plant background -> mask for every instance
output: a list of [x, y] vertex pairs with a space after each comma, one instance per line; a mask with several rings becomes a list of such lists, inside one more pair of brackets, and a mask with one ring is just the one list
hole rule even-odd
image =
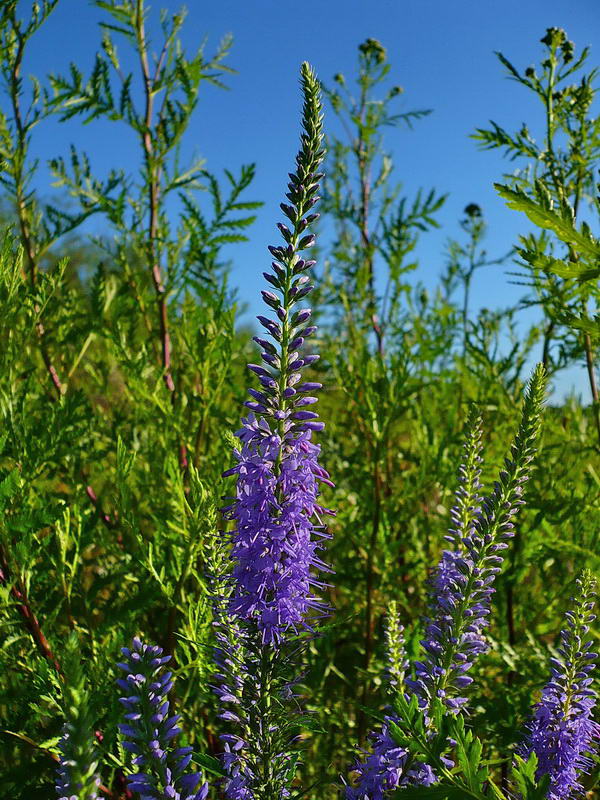
[[[498, 66], [494, 51], [509, 52], [513, 61], [524, 68], [538, 55], [532, 46], [545, 26], [564, 27], [575, 42], [597, 47], [600, 12], [594, 0], [581, 0], [567, 7], [557, 0], [533, 0], [525, 4], [510, 0], [499, 7], [470, 0], [451, 6], [437, 0], [421, 3], [414, 0], [377, 0], [367, 6], [360, 0], [344, 3], [332, 0], [325, 5], [309, 0], [299, 18], [291, 10], [266, 0], [246, 4], [232, 0], [221, 3], [188, 3], [188, 19], [181, 38], [189, 48], [205, 38], [213, 49], [225, 34], [233, 34], [234, 44], [228, 62], [238, 72], [227, 81], [231, 91], [204, 90], [200, 112], [192, 119], [183, 152], [199, 154], [213, 166], [231, 164], [233, 152], [240, 163], [256, 162], [255, 192], [264, 202], [246, 244], [238, 245], [230, 279], [251, 311], [243, 319], [248, 320], [257, 312], [262, 269], [261, 254], [273, 228], [279, 201], [273, 188], [287, 171], [296, 149], [296, 132], [288, 121], [295, 116], [297, 67], [304, 59], [316, 65], [323, 81], [340, 72], [352, 74], [357, 43], [370, 36], [383, 42], [394, 67], [393, 77], [405, 90], [403, 106], [432, 109], [431, 117], [422, 121], [416, 136], [402, 129], [387, 135], [387, 148], [395, 157], [399, 177], [409, 194], [426, 185], [451, 193], [439, 216], [441, 227], [416, 245], [423, 266], [418, 278], [433, 289], [440, 273], [445, 243], [466, 204], [476, 202], [484, 209], [489, 228], [485, 246], [493, 253], [504, 253], [528, 225], [507, 210], [491, 185], [508, 165], [499, 153], [481, 154], [468, 136], [490, 119], [501, 119], [508, 128], [517, 127], [525, 120], [542, 124], [542, 109], [531, 106], [526, 93], [513, 88]], [[91, 66], [97, 43], [97, 25], [103, 14], [92, 4], [78, 0], [64, 0], [42, 30], [26, 60], [26, 72], [64, 71], [72, 59], [83, 69]], [[95, 170], [100, 175], [138, 158], [133, 139], [104, 124], [80, 127], [73, 122], [68, 133], [60, 124], [49, 121], [42, 141], [34, 141], [33, 152], [40, 157], [39, 188], [48, 189], [49, 175], [43, 164], [49, 154], [64, 154], [72, 140], [93, 153]], [[488, 291], [508, 304], [520, 296], [499, 270], [492, 270], [472, 288], [475, 305], [487, 305]], [[585, 376], [575, 367], [557, 379], [562, 391], [580, 387]], [[180, 3], [153, 4], [176, 12]], [[329, 130], [337, 131], [336, 120], [329, 119]], [[68, 36], [75, 18], [77, 36]], [[98, 223], [92, 219], [88, 226], [94, 231]]]
[[[382, 709], [383, 617], [392, 597], [411, 632], [409, 651], [414, 654], [426, 598], [425, 580], [444, 543], [469, 402], [478, 403], [484, 417], [486, 460], [484, 483], [492, 482], [515, 429], [524, 383], [551, 335], [547, 364], [555, 393], [545, 415], [543, 439], [517, 535], [495, 599], [492, 650], [477, 669], [473, 722], [483, 734], [492, 757], [509, 755], [546, 671], [547, 659], [580, 567], [598, 568], [599, 442], [585, 364], [589, 352], [596, 372], [598, 279], [561, 281], [539, 267], [540, 254], [573, 261], [573, 247], [507, 208], [492, 187], [494, 181], [519, 185], [534, 202], [544, 203], [532, 181], [505, 177], [527, 160], [507, 161], [495, 150], [481, 153], [470, 135], [493, 119], [512, 133], [525, 121], [542, 141], [544, 118], [532, 93], [510, 81], [492, 51], [500, 50], [521, 70], [545, 57], [540, 38], [551, 24], [564, 27], [579, 53], [596, 33], [597, 4], [507, 3], [501, 15], [490, 6], [405, 3], [331, 4], [310, 3], [299, 12], [269, 3], [193, 6], [180, 32], [188, 54], [208, 35], [197, 109], [183, 105], [181, 163], [207, 158], [164, 202], [153, 233], [146, 199], [150, 185], [165, 178], [131, 131], [99, 103], [96, 88], [90, 101], [96, 119], [67, 118], [80, 89], [46, 76], [65, 75], [72, 59], [87, 80], [101, 39], [97, 25], [118, 3], [86, 5], [64, 0], [27, 45], [23, 72], [34, 72], [50, 91], [47, 117], [31, 130], [31, 141], [17, 149], [9, 91], [3, 95], [4, 221], [16, 225], [5, 241], [0, 270], [2, 447], [0, 455], [2, 634], [0, 656], [0, 797], [48, 798], [65, 702], [75, 702], [63, 686], [79, 686], [79, 667], [69, 648], [81, 653], [108, 796], [122, 797], [124, 755], [118, 737], [114, 663], [120, 647], [139, 631], [175, 655], [178, 683], [176, 698], [188, 739], [200, 754], [218, 753], [216, 702], [211, 692], [211, 596], [206, 567], [220, 557], [218, 508], [248, 380], [244, 365], [256, 356], [249, 334], [273, 229], [297, 142], [298, 62], [311, 59], [328, 92], [326, 127], [330, 153], [320, 222], [315, 306], [322, 360], [313, 372], [324, 383], [322, 457], [337, 486], [324, 499], [338, 510], [328, 557], [335, 570], [330, 598], [337, 613], [310, 650], [302, 695], [316, 722], [302, 734], [307, 751], [300, 777], [321, 797], [333, 797], [371, 723], [365, 708]], [[366, 149], [362, 167], [347, 147], [333, 75], [342, 73], [349, 85], [361, 73], [375, 111], [433, 109], [412, 125], [350, 120], [350, 129]], [[591, 145], [582, 167], [588, 189], [595, 179], [600, 138], [593, 105], [582, 110]], [[561, 133], [555, 147], [565, 154], [569, 203], [579, 161]], [[133, 97], [144, 105], [137, 58], [121, 43], [123, 70], [134, 69]], [[344, 201], [363, 187], [371, 163], [371, 213]], [[73, 170], [68, 161], [70, 142], [90, 155], [90, 172]], [[166, 307], [172, 343], [171, 362], [165, 366], [159, 314]], [[173, 93], [199, 77], [189, 61], [173, 74]], [[530, 230], [535, 258], [508, 254]], [[15, 152], [32, 167], [30, 183], [14, 176]], [[55, 171], [74, 196], [54, 186], [48, 160], [63, 156]], [[149, 275], [157, 262], [167, 283], [167, 300]], [[223, 32], [234, 33], [232, 49], [213, 59]], [[538, 169], [557, 207], [559, 197], [540, 158]], [[597, 227], [594, 200], [576, 210]], [[211, 79], [226, 66], [239, 71], [220, 75], [231, 90], [225, 93]], [[591, 321], [590, 348], [579, 325], [581, 312]], [[147, 29], [160, 41], [156, 14]], [[33, 259], [18, 248], [33, 239]], [[577, 116], [565, 97], [564, 120]], [[75, 227], [82, 197], [86, 219]], [[16, 13], [26, 15], [30, 4], [17, 3]], [[357, 61], [359, 43], [373, 38]], [[516, 286], [506, 271], [524, 274]]]

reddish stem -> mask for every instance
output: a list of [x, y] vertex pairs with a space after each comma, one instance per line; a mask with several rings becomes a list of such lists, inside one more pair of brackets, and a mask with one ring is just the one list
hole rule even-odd
[[[60, 664], [42, 630], [39, 622], [31, 607], [25, 587], [17, 581], [10, 587], [10, 593], [16, 602], [18, 611], [31, 635], [39, 652], [54, 668], [62, 678], [62, 672]], [[4, 549], [0, 545], [0, 583], [6, 586], [9, 582], [10, 574], [7, 555]]]
[[96, 509], [100, 519], [106, 527], [112, 530], [117, 527], [117, 522], [111, 518], [111, 516], [103, 511], [101, 504], [92, 486], [87, 484], [86, 489], [86, 494]]

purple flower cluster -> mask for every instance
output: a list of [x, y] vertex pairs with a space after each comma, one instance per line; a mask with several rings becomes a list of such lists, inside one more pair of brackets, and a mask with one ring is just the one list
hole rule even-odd
[[588, 574], [579, 581], [580, 597], [575, 603], [574, 610], [566, 613], [566, 626], [562, 632], [558, 659], [551, 659], [551, 678], [542, 691], [541, 699], [535, 708], [526, 743], [520, 750], [525, 759], [533, 752], [538, 756], [537, 778], [550, 775], [548, 800], [569, 800], [583, 790], [578, 777], [583, 772], [588, 772], [592, 766], [591, 757], [596, 749], [596, 742], [600, 737], [600, 726], [591, 718], [598, 694], [592, 687], [592, 674], [598, 654], [591, 652], [592, 640], [586, 641], [590, 623], [594, 620], [594, 582]]
[[514, 535], [514, 520], [523, 500], [524, 486], [529, 477], [529, 466], [534, 456], [545, 389], [545, 374], [541, 364], [535, 370], [529, 383], [519, 428], [508, 457], [491, 494], [484, 498], [480, 498], [481, 421], [473, 410], [469, 421], [464, 461], [459, 474], [460, 484], [452, 514], [453, 527], [446, 538], [454, 544], [454, 550], [444, 552], [432, 580], [432, 615], [427, 621], [425, 636], [421, 643], [427, 655], [425, 660], [415, 663], [416, 680], [406, 682], [420, 699], [426, 715], [435, 701], [442, 700], [449, 713], [458, 713], [468, 700], [460, 692], [473, 681], [467, 673], [476, 659], [489, 648], [483, 632], [488, 625], [495, 579], [503, 561], [502, 553]]
[[303, 129], [295, 173], [290, 173], [287, 200], [280, 207], [292, 225], [278, 225], [285, 244], [271, 247], [272, 271], [263, 275], [275, 291], [262, 291], [263, 301], [274, 313], [274, 318], [258, 316], [268, 338], [254, 337], [262, 349], [262, 365], [248, 364], [262, 388], [249, 390], [252, 399], [245, 404], [251, 411], [237, 434], [243, 445], [234, 454], [237, 464], [225, 474], [237, 476], [236, 496], [225, 512], [235, 523], [232, 540], [234, 590], [229, 611], [239, 619], [255, 623], [264, 643], [277, 646], [287, 631], [308, 627], [307, 617], [310, 611], [324, 612], [324, 605], [314, 596], [313, 587], [322, 585], [314, 578], [314, 571], [326, 568], [315, 552], [323, 545], [322, 515], [328, 512], [317, 503], [319, 482], [330, 483], [328, 473], [318, 464], [319, 447], [310, 440], [313, 433], [324, 428], [313, 408], [321, 383], [303, 381], [301, 370], [316, 361], [319, 356], [302, 352], [308, 338], [314, 334], [310, 309], [294, 310], [295, 305], [313, 289], [307, 271], [316, 263], [299, 255], [314, 244], [315, 236], [306, 231], [319, 215], [311, 212], [319, 198], [317, 194], [321, 174], [317, 171], [322, 159], [322, 126], [318, 82], [306, 63], [302, 68], [302, 84], [304, 92]]
[[128, 785], [131, 790], [139, 793], [142, 800], [205, 800], [209, 786], [203, 782], [200, 773], [184, 774], [192, 758], [192, 748], [188, 747], [173, 749], [172, 740], [181, 732], [178, 726], [179, 715], [169, 716], [169, 703], [167, 696], [173, 685], [172, 674], [162, 669], [171, 656], [163, 656], [163, 648], [144, 644], [136, 636], [131, 648], [121, 648], [126, 661], [117, 665], [126, 673], [126, 677], [117, 681], [118, 686], [127, 693], [120, 701], [126, 709], [125, 718], [127, 722], [118, 726], [126, 739], [122, 746], [133, 754], [133, 765], [143, 769], [128, 777]]
[[[346, 786], [346, 800], [384, 800], [386, 793], [402, 786], [413, 784], [428, 786], [436, 782], [436, 777], [433, 771], [427, 764], [413, 763], [406, 769], [410, 751], [396, 743], [390, 732], [390, 723], [398, 723], [398, 718], [391, 714], [385, 717], [380, 731], [370, 734], [372, 747], [371, 752], [366, 754], [365, 762], [357, 761], [353, 766], [357, 781], [356, 787]], [[409, 666], [404, 649], [403, 628], [400, 624], [395, 603], [392, 601], [386, 623], [386, 644], [388, 668], [388, 681], [390, 689], [402, 692], [406, 671]]]
[[317, 502], [319, 481], [327, 481], [328, 477], [317, 461], [320, 448], [311, 441], [311, 431], [303, 431], [282, 441], [278, 433], [272, 432], [267, 421], [250, 415], [244, 422], [244, 427], [238, 434], [243, 447], [234, 453], [239, 464], [231, 471], [237, 473], [237, 498], [233, 510], [237, 526], [232, 552], [235, 563], [233, 574], [237, 589], [230, 606], [231, 613], [244, 619], [255, 619], [265, 643], [277, 642], [284, 630], [291, 628], [295, 631], [304, 624], [309, 610], [323, 611], [324, 606], [313, 594], [312, 587], [323, 585], [311, 575], [314, 568], [327, 569], [316, 554], [321, 545], [316, 536], [322, 536], [321, 517], [326, 511]]
[[[427, 658], [415, 664], [416, 681], [407, 681], [408, 686], [418, 695], [424, 708], [428, 708], [433, 697], [441, 698], [450, 712], [457, 712], [468, 699], [457, 694], [473, 680], [466, 674], [477, 657], [488, 649], [483, 633], [489, 612], [492, 585], [502, 560], [498, 553], [507, 547], [506, 540], [513, 534], [510, 513], [494, 533], [488, 523], [493, 520], [494, 497], [485, 501], [480, 495], [481, 435], [481, 419], [472, 411], [468, 422], [463, 462], [459, 469], [459, 484], [451, 514], [452, 526], [445, 538], [454, 546], [454, 550], [444, 550], [430, 580], [431, 615], [428, 619], [424, 638], [421, 643]], [[513, 514], [521, 502], [515, 497], [511, 501]], [[520, 495], [520, 482], [516, 489], [516, 496]], [[498, 485], [495, 492], [502, 491]]]
[[389, 792], [402, 786], [411, 785], [431, 786], [437, 779], [431, 767], [420, 762], [414, 763], [406, 770], [409, 759], [409, 750], [398, 745], [391, 734], [389, 724], [398, 721], [392, 716], [386, 716], [379, 732], [371, 735], [372, 749], [363, 763], [359, 762], [352, 767], [358, 778], [356, 787], [346, 786], [346, 800], [383, 800]]

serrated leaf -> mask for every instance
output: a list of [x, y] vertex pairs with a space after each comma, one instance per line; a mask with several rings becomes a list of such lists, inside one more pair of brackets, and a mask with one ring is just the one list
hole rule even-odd
[[19, 470], [15, 468], [0, 482], [0, 501], [5, 501], [11, 498], [18, 490], [20, 481], [20, 475]]
[[553, 272], [563, 278], [573, 278], [580, 282], [594, 281], [600, 277], [600, 268], [586, 268], [585, 264], [574, 262], [565, 262], [554, 259], [547, 259], [553, 263], [546, 265], [546, 269]]
[[514, 765], [512, 775], [521, 794], [522, 800], [545, 800], [550, 782], [550, 775], [545, 775], [537, 782], [536, 775], [538, 764], [537, 756], [533, 751], [526, 762], [520, 755], [515, 755]]

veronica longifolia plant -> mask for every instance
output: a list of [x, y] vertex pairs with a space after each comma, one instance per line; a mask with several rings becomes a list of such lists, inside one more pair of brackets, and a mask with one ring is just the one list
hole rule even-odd
[[592, 687], [592, 676], [597, 656], [592, 650], [593, 643], [588, 637], [590, 624], [596, 619], [594, 614], [595, 582], [587, 572], [578, 581], [579, 597], [573, 599], [573, 609], [566, 613], [566, 623], [561, 635], [558, 657], [551, 659], [551, 678], [543, 689], [541, 699], [535, 707], [532, 721], [528, 727], [527, 740], [520, 753], [525, 759], [534, 753], [537, 758], [537, 779], [547, 775], [550, 779], [547, 797], [551, 800], [567, 800], [578, 795], [583, 789], [579, 779], [581, 774], [589, 772], [592, 766], [592, 757], [596, 750], [596, 742], [600, 737], [600, 726], [591, 718], [598, 694]]
[[[315, 262], [302, 256], [316, 241], [309, 229], [319, 216], [313, 210], [318, 200], [319, 166], [323, 158], [321, 106], [318, 83], [308, 63], [301, 67], [301, 81], [304, 98], [301, 144], [282, 209], [290, 224], [278, 224], [284, 243], [268, 248], [273, 258], [272, 270], [263, 275], [272, 288], [261, 293], [272, 315], [257, 317], [267, 336], [254, 338], [262, 349], [262, 364], [249, 364], [250, 371], [258, 378], [260, 389], [250, 388], [249, 412], [237, 434], [242, 446], [234, 451], [236, 465], [224, 474], [237, 476], [236, 497], [224, 512], [235, 524], [231, 535], [233, 567], [225, 604], [218, 615], [220, 652], [216, 655], [220, 668], [218, 694], [223, 703], [233, 708], [223, 711], [223, 718], [237, 724], [237, 732], [223, 736], [227, 750], [223, 762], [230, 776], [225, 789], [229, 798], [279, 798], [288, 796], [298, 758], [290, 750], [298, 731], [281, 701], [291, 701], [293, 678], [284, 672], [289, 653], [285, 647], [296, 634], [312, 629], [311, 619], [324, 614], [326, 607], [313, 590], [322, 585], [313, 573], [327, 568], [317, 555], [325, 535], [321, 517], [329, 512], [318, 504], [319, 482], [330, 483], [328, 474], [318, 463], [319, 447], [312, 442], [312, 434], [324, 428], [313, 408], [322, 384], [303, 380], [302, 369], [317, 360], [318, 355], [304, 353], [305, 342], [317, 329], [310, 324], [311, 310], [296, 305], [313, 290], [308, 272]], [[227, 643], [236, 640], [235, 656]]]
[[[422, 642], [424, 657], [414, 665], [415, 679], [404, 679], [404, 687], [398, 687], [405, 704], [412, 696], [426, 740], [433, 738], [439, 730], [443, 715], [458, 715], [467, 701], [461, 691], [473, 681], [467, 673], [477, 657], [489, 648], [483, 633], [487, 625], [494, 580], [502, 562], [502, 554], [513, 534], [514, 517], [521, 506], [524, 484], [527, 480], [539, 427], [545, 382], [543, 369], [538, 366], [530, 382], [519, 428], [503, 470], [490, 495], [484, 498], [480, 497], [481, 421], [473, 412], [468, 423], [463, 463], [459, 470], [459, 487], [451, 514], [453, 526], [446, 537], [453, 547], [443, 552], [439, 563], [430, 580], [430, 612]], [[387, 716], [380, 732], [373, 735], [373, 750], [364, 762], [355, 765], [358, 781], [357, 787], [347, 787], [346, 796], [352, 800], [380, 800], [388, 790], [409, 784], [429, 785], [437, 781], [436, 769], [453, 764], [449, 758], [437, 753], [437, 764], [428, 764], [414, 758], [410, 747], [400, 746], [393, 734], [393, 729], [402, 729], [408, 738], [415, 733], [399, 713]], [[391, 637], [398, 652], [397, 635]]]
[[274, 313], [274, 318], [257, 317], [269, 338], [254, 337], [262, 349], [262, 365], [249, 364], [249, 368], [258, 378], [262, 388], [249, 390], [252, 400], [245, 404], [250, 410], [237, 434], [243, 446], [234, 453], [237, 465], [224, 474], [237, 476], [236, 500], [227, 510], [236, 527], [233, 536], [234, 579], [235, 587], [230, 609], [234, 617], [255, 623], [265, 643], [277, 643], [291, 627], [295, 631], [305, 625], [308, 611], [322, 607], [311, 591], [316, 582], [310, 570], [324, 567], [315, 554], [319, 545], [315, 535], [322, 510], [317, 504], [318, 482], [329, 478], [317, 461], [319, 448], [311, 442], [312, 432], [324, 428], [312, 406], [317, 402], [313, 394], [322, 384], [303, 381], [301, 369], [317, 360], [317, 355], [300, 354], [305, 342], [317, 329], [310, 325], [310, 308], [295, 310], [296, 304], [312, 290], [308, 271], [316, 262], [302, 258], [300, 254], [314, 245], [316, 237], [307, 230], [319, 215], [311, 212], [317, 202], [318, 181], [322, 176], [317, 171], [322, 159], [322, 116], [317, 81], [309, 66], [304, 64], [301, 71], [304, 102], [301, 148], [296, 159], [296, 173], [291, 174], [286, 197], [291, 202], [280, 206], [293, 227], [278, 224], [285, 244], [268, 247], [273, 257], [272, 271], [263, 275], [276, 292], [262, 291], [263, 301]]

